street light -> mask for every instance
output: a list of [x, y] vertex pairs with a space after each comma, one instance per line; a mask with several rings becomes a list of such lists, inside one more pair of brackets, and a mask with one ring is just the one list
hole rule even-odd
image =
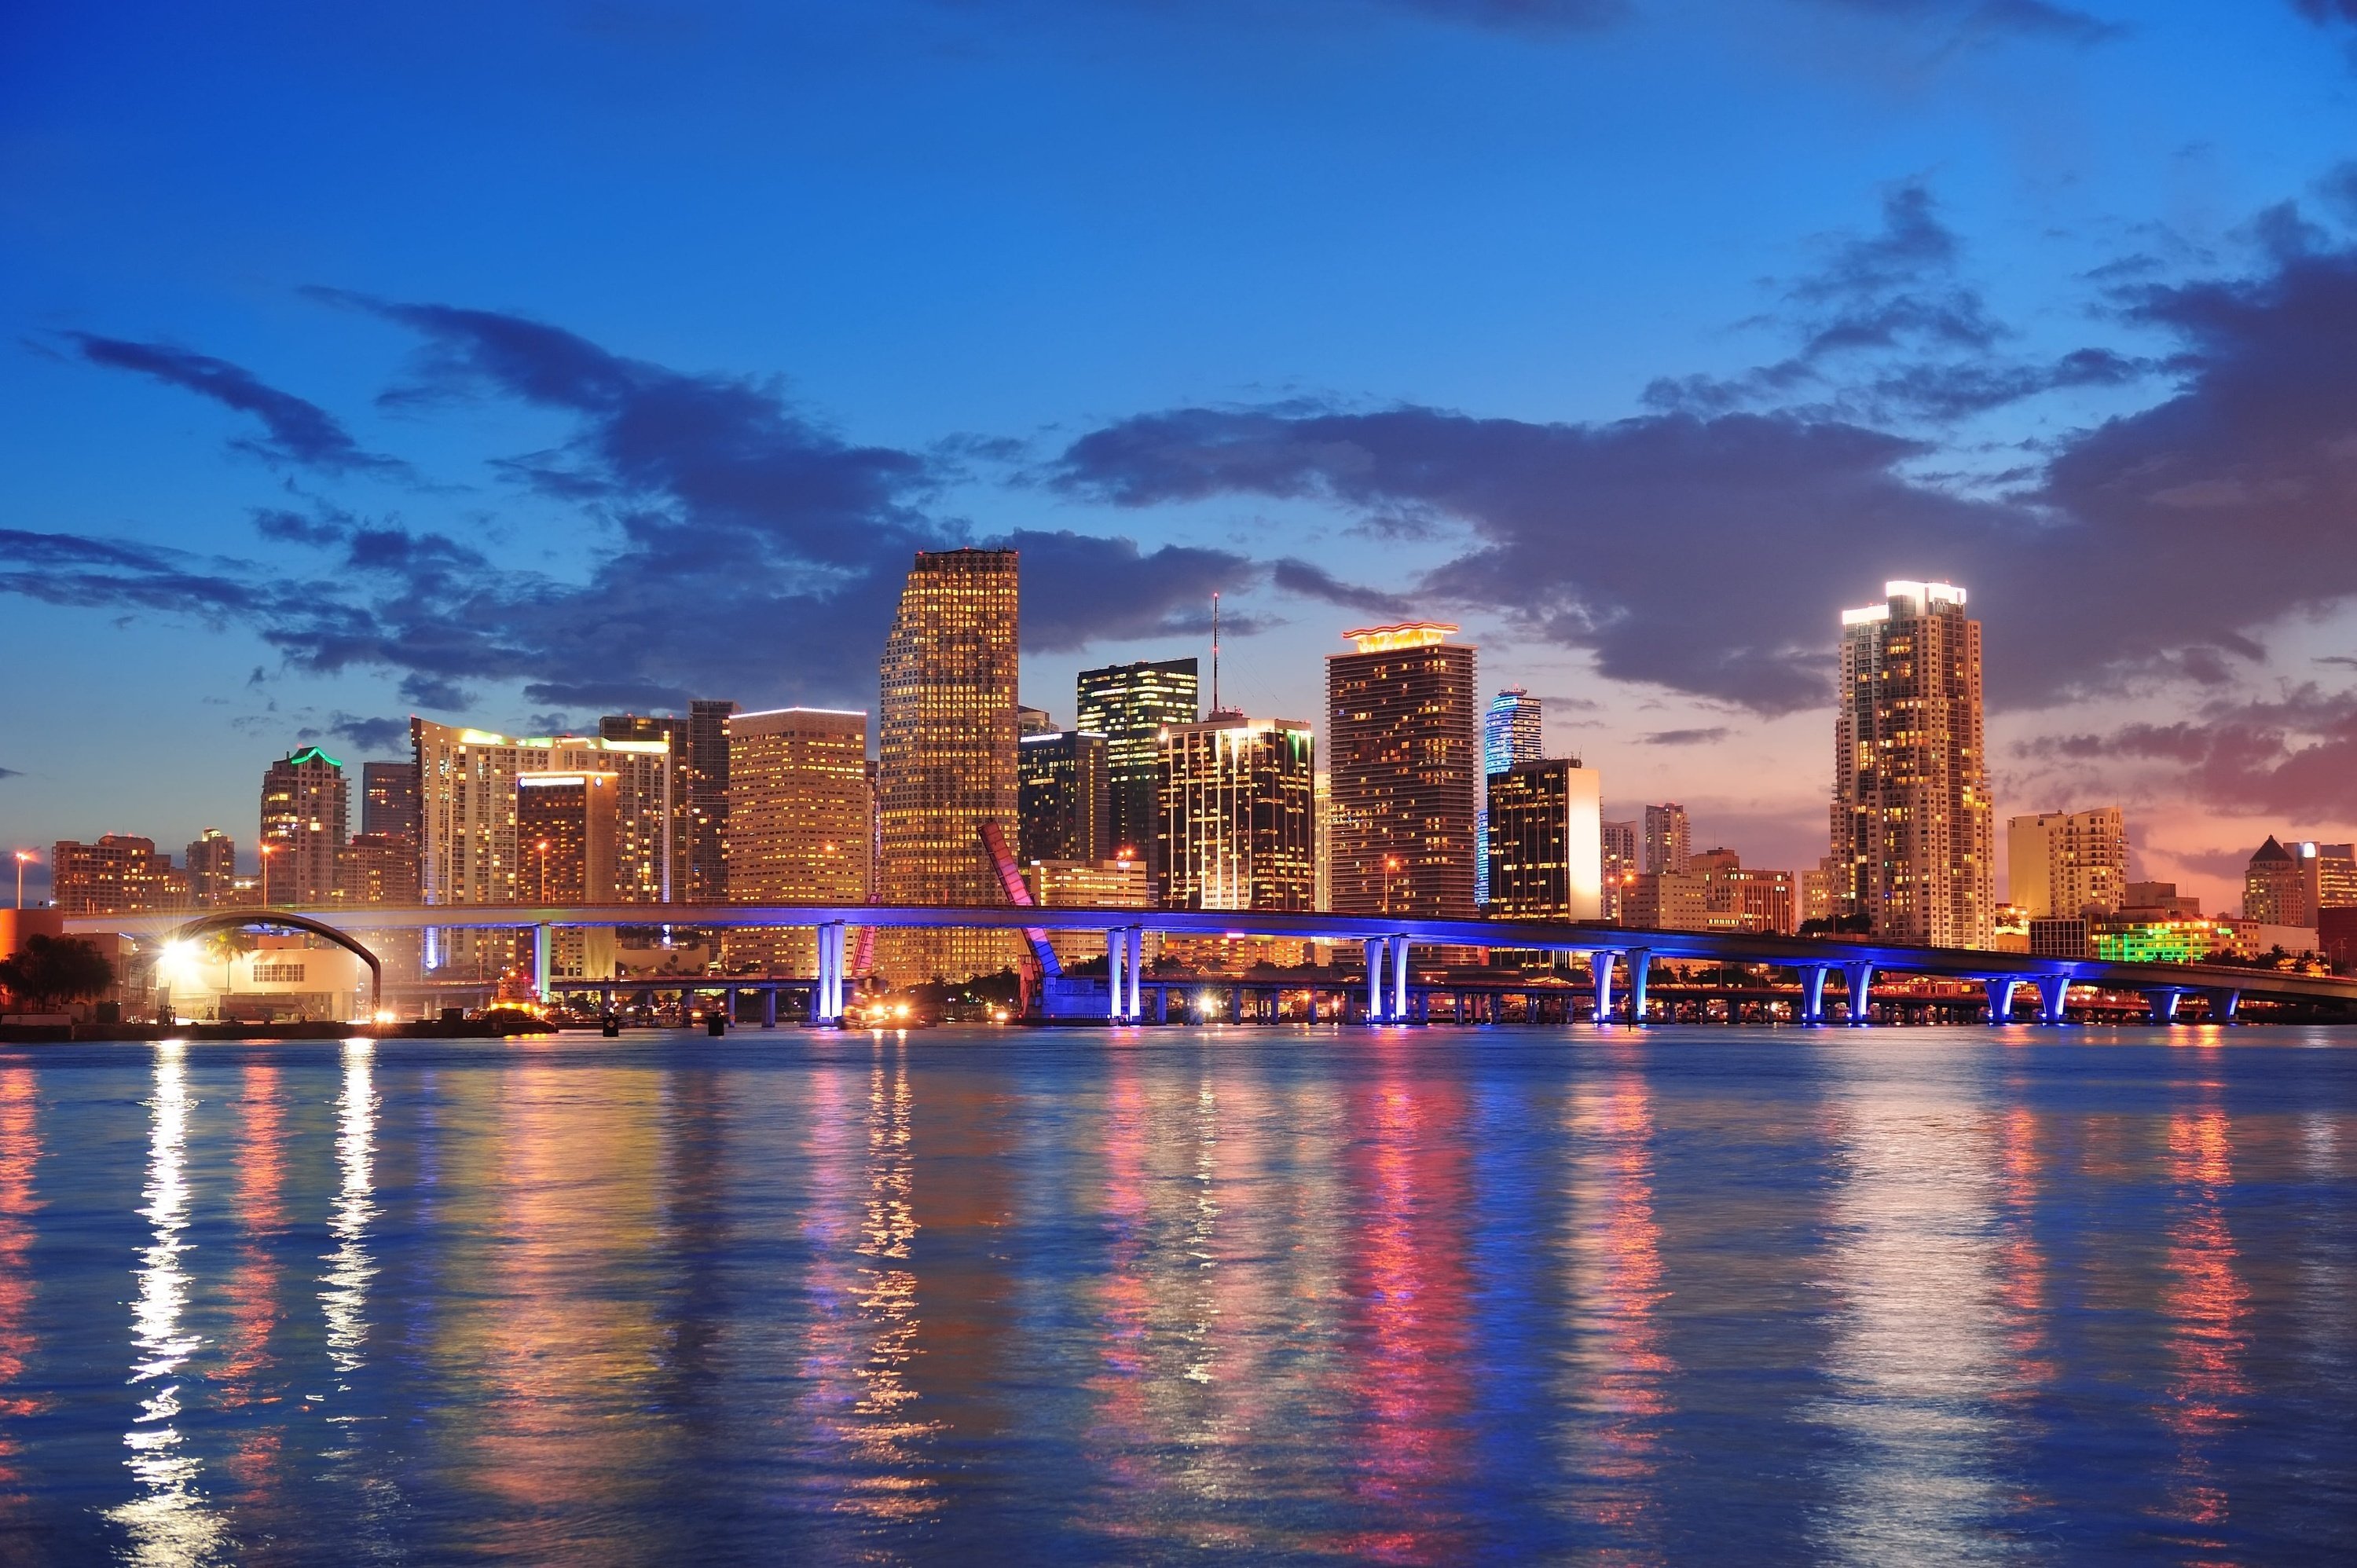
[[547, 901], [547, 888], [548, 855], [551, 846], [550, 842], [544, 838], [537, 841], [536, 847], [540, 864], [540, 877], [539, 902], [544, 907]]
[[1385, 855], [1383, 863], [1385, 872], [1382, 890], [1382, 913], [1388, 916], [1393, 877], [1400, 866], [1400, 860], [1394, 855]]
[[270, 907], [268, 880], [271, 856], [277, 853], [282, 846], [265, 842], [258, 845], [258, 854], [260, 857], [260, 896], [262, 907], [266, 908]]
[[38, 862], [38, 854], [34, 852], [24, 850], [14, 851], [16, 880], [16, 907], [20, 912], [24, 907], [24, 872], [26, 865]]

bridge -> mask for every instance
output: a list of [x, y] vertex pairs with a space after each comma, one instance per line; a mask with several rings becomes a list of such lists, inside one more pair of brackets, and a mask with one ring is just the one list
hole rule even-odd
[[[791, 983], [746, 977], [739, 985], [770, 991], [771, 1010], [778, 984], [809, 990], [814, 1022], [840, 1022], [851, 990], [847, 935], [853, 929], [944, 929], [1099, 933], [1107, 944], [1108, 973], [1102, 1016], [1114, 1024], [1146, 1021], [1148, 983], [1142, 961], [1144, 936], [1291, 940], [1361, 946], [1365, 956], [1364, 1019], [1375, 1023], [1409, 1023], [1420, 1015], [1411, 997], [1410, 956], [1413, 947], [1480, 947], [1584, 957], [1590, 968], [1594, 1018], [1642, 1020], [1652, 960], [1778, 966], [1796, 976], [1795, 1021], [1817, 1025], [1830, 1020], [1828, 984], [1838, 981], [1850, 1023], [1864, 1023], [1878, 974], [1906, 974], [1975, 983], [1983, 988], [1992, 1021], [2010, 1020], [2018, 991], [2035, 992], [2040, 1023], [2061, 1025], [2072, 986], [2141, 994], [2155, 1023], [2174, 1022], [2184, 998], [2202, 998], [2210, 1022], [2233, 1023], [2244, 998], [2357, 1010], [2357, 981], [2219, 965], [2120, 962], [1731, 931], [1654, 931], [1594, 923], [1404, 918], [1386, 915], [1058, 908], [617, 903], [596, 905], [322, 906], [206, 912], [207, 926], [277, 924], [344, 932], [509, 930], [533, 935], [539, 993], [550, 993], [550, 934], [556, 929], [665, 926], [706, 929], [808, 929], [817, 933], [818, 975]], [[168, 940], [192, 918], [182, 913], [67, 916], [68, 931]], [[659, 983], [672, 988], [723, 989], [726, 977], [681, 977]]]

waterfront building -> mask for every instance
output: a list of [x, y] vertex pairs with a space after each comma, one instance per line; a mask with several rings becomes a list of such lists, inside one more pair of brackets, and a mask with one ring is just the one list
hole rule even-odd
[[[868, 720], [865, 712], [791, 708], [735, 715], [729, 723], [729, 802], [725, 878], [733, 902], [860, 904], [871, 897], [870, 824], [873, 813], [866, 753]], [[729, 931], [723, 941], [731, 968], [746, 964], [798, 974], [816, 972], [816, 939], [810, 929]]]
[[1106, 736], [1084, 731], [1049, 730], [1022, 735], [1017, 746], [1018, 812], [1017, 855], [1022, 861], [1049, 860], [1092, 863], [1114, 857]]
[[1845, 885], [1836, 890], [1842, 913], [1864, 915], [1882, 940], [1932, 946], [1987, 949], [1993, 943], [1995, 835], [1983, 726], [1981, 625], [1965, 614], [1965, 590], [1945, 583], [1887, 582], [1883, 603], [1843, 612], [1839, 661], [1835, 780], [1830, 820], [1832, 854], [1845, 866]]
[[2049, 812], [2012, 817], [2007, 825], [2011, 899], [2038, 918], [2066, 917], [2083, 913], [2107, 915], [2120, 908], [2125, 901], [2129, 855], [2123, 813], [2119, 807], [2102, 807], [2077, 812]]
[[421, 838], [418, 778], [414, 757], [402, 761], [371, 761], [361, 764], [361, 832], [372, 835], [405, 837], [414, 847]]
[[1791, 935], [1797, 931], [1798, 908], [1792, 875], [1786, 871], [1744, 867], [1737, 853], [1720, 846], [1689, 857], [1689, 874], [1700, 877], [1704, 886], [1704, 929]]
[[2357, 844], [2304, 842], [2298, 846], [2305, 907], [2311, 924], [2324, 909], [2357, 906]]
[[613, 772], [586, 771], [526, 772], [516, 777], [516, 832], [522, 863], [517, 900], [543, 906], [609, 903], [615, 899], [620, 777]]
[[2033, 956], [2078, 960], [2093, 956], [2093, 921], [2085, 917], [2032, 918], [2028, 922], [2028, 950]]
[[1705, 878], [1690, 872], [1639, 873], [1624, 890], [1622, 925], [1641, 929], [1674, 930], [1700, 930], [1711, 929]]
[[729, 721], [737, 709], [734, 701], [694, 699], [684, 715], [603, 715], [598, 724], [602, 739], [664, 743], [671, 752], [674, 795], [669, 864], [673, 867], [670, 897], [676, 902], [720, 902], [726, 899], [725, 846], [730, 795]]
[[414, 843], [405, 836], [395, 833], [364, 832], [349, 838], [339, 859], [338, 898], [340, 903], [368, 905], [410, 905], [417, 903], [417, 856]]
[[205, 828], [199, 840], [190, 842], [186, 848], [185, 867], [193, 903], [199, 908], [227, 908], [232, 903], [232, 890], [237, 879], [235, 844], [232, 838], [215, 828]]
[[192, 893], [188, 876], [174, 865], [168, 854], [157, 853], [153, 839], [134, 835], [108, 833], [92, 843], [59, 841], [53, 843], [50, 865], [52, 908], [65, 914], [126, 913], [179, 910], [191, 907]]
[[1594, 920], [1605, 918], [1604, 824], [1600, 822], [1600, 775], [1575, 759], [1520, 759], [1488, 774], [1487, 838], [1491, 884], [1486, 913], [1500, 919]]
[[2309, 918], [2306, 875], [2298, 858], [2270, 835], [2246, 863], [2243, 913], [2245, 918], [2286, 925], [2302, 925]]
[[[1029, 862], [1020, 869], [1036, 904], [1050, 908], [1098, 908], [1114, 909], [1147, 909], [1153, 908], [1153, 895], [1146, 862], [1140, 856], [1122, 856], [1097, 861], [1046, 860]], [[1105, 955], [1103, 932], [1057, 931], [1049, 933], [1050, 945], [1065, 969]], [[1143, 932], [1143, 961], [1150, 964], [1159, 952], [1159, 933]]]
[[[1484, 714], [1482, 752], [1484, 779], [1520, 763], [1544, 759], [1541, 702], [1518, 685], [1501, 690], [1491, 701]], [[1486, 782], [1476, 826], [1476, 903], [1486, 906], [1490, 897], [1488, 813]]]
[[1018, 703], [1017, 712], [1018, 740], [1034, 736], [1056, 734], [1059, 730], [1050, 713], [1044, 709]]
[[1641, 870], [1639, 822], [1634, 820], [1599, 823], [1599, 858], [1601, 879], [1601, 919], [1616, 923], [1622, 921], [1622, 906], [1626, 891]]
[[2180, 895], [2174, 882], [2146, 881], [2127, 883], [2124, 903], [2116, 912], [2122, 918], [2191, 918], [2201, 917], [2202, 913], [2200, 897]]
[[1164, 908], [1205, 910], [1309, 910], [1315, 899], [1314, 833], [1315, 780], [1313, 726], [1304, 722], [1229, 715], [1165, 727], [1157, 749], [1157, 858], [1165, 872], [1159, 900]]
[[[1015, 551], [965, 550], [919, 553], [905, 583], [882, 664], [878, 789], [883, 902], [917, 905], [1003, 904], [1006, 895], [980, 833], [984, 822], [997, 822], [1003, 831], [1017, 823], [1017, 716], [1018, 567]], [[941, 978], [955, 982], [1013, 966], [1021, 939], [998, 932], [906, 930], [881, 934], [878, 968], [895, 984]]]
[[2029, 950], [2029, 923], [2031, 917], [2027, 908], [2017, 903], [2002, 902], [1996, 907], [1993, 917], [1994, 950], [2027, 953]]
[[1836, 879], [1840, 868], [1829, 865], [1822, 857], [1817, 865], [1804, 869], [1802, 875], [1800, 893], [1801, 917], [1804, 924], [1813, 922], [1828, 929], [1837, 910], [1835, 894]]
[[1331, 795], [1330, 772], [1321, 767], [1314, 774], [1313, 835], [1313, 908], [1319, 911], [1330, 911], [1332, 896]]
[[341, 763], [315, 746], [305, 746], [273, 763], [265, 773], [261, 790], [260, 844], [268, 862], [264, 876], [270, 903], [278, 906], [307, 906], [328, 903], [335, 897], [338, 859], [349, 832], [348, 784]]
[[1145, 661], [1080, 671], [1077, 679], [1077, 729], [1106, 736], [1110, 842], [1115, 853], [1128, 852], [1144, 861], [1157, 890], [1162, 883], [1152, 860], [1157, 832], [1158, 736], [1166, 725], [1197, 723], [1200, 715], [1197, 660], [1190, 658]]
[[1328, 760], [1331, 777], [1332, 900], [1337, 912], [1450, 918], [1474, 915], [1474, 836], [1480, 784], [1476, 648], [1449, 640], [1459, 628], [1446, 623], [1415, 622], [1347, 631], [1353, 651], [1328, 656]]
[[1641, 871], [1652, 875], [1683, 874], [1690, 870], [1691, 846], [1691, 824], [1685, 809], [1680, 803], [1669, 802], [1644, 806], [1642, 821]]

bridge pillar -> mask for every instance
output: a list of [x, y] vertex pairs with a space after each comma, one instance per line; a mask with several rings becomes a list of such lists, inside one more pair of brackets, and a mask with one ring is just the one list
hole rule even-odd
[[1387, 956], [1387, 943], [1383, 938], [1369, 938], [1364, 942], [1368, 984], [1366, 1020], [1370, 1025], [1383, 1021], [1384, 1011], [1384, 968]]
[[1604, 1024], [1610, 1023], [1613, 1003], [1613, 968], [1616, 953], [1609, 950], [1598, 950], [1590, 954], [1591, 977], [1594, 999], [1594, 1023]]
[[2241, 993], [2234, 989], [2218, 989], [2206, 993], [2209, 1005], [2209, 1022], [2213, 1025], [2227, 1026], [2236, 1023]]
[[825, 922], [816, 929], [818, 965], [816, 982], [813, 991], [812, 1021], [813, 1025], [838, 1025], [843, 1021], [845, 991], [845, 926], [839, 922]]
[[2149, 1022], [2155, 1026], [2174, 1025], [2181, 993], [2173, 989], [2155, 988], [2145, 993], [2149, 1011]]
[[1125, 970], [1127, 952], [1127, 928], [1116, 927], [1108, 929], [1105, 936], [1108, 968], [1108, 1023], [1116, 1025], [1124, 1021], [1124, 1007], [1126, 997]]
[[1802, 988], [1802, 1004], [1798, 1022], [1804, 1025], [1822, 1025], [1824, 1021], [1824, 987], [1829, 967], [1820, 964], [1798, 966], [1798, 974]]
[[777, 1026], [777, 993], [775, 985], [763, 987], [761, 992], [762, 1003], [762, 1018], [761, 1026], [766, 1029], [774, 1029]]
[[1991, 1026], [2006, 1026], [2010, 1020], [2014, 996], [2018, 982], [2013, 978], [1990, 978], [1985, 981]]
[[552, 951], [552, 928], [544, 923], [533, 927], [533, 960], [534, 994], [544, 1002], [547, 998], [551, 983]]
[[2038, 983], [2040, 998], [2040, 1023], [2049, 1026], [2061, 1026], [2066, 1022], [2068, 994], [2072, 982], [2070, 974], [2040, 976]]
[[1391, 939], [1392, 983], [1392, 1003], [1389, 1015], [1392, 1021], [1405, 1023], [1411, 1020], [1409, 1003], [1409, 967], [1410, 943], [1406, 934], [1399, 934]]
[[1642, 948], [1634, 948], [1628, 950], [1626, 955], [1629, 975], [1629, 1021], [1633, 1025], [1645, 1023], [1647, 985], [1650, 967], [1650, 950]]
[[1864, 1026], [1867, 1021], [1875, 965], [1870, 961], [1849, 961], [1843, 965], [1846, 985], [1848, 1004], [1848, 1024], [1854, 1026]]
[[1144, 928], [1133, 925], [1128, 931], [1126, 1017], [1133, 1023], [1143, 1022], [1144, 1014], [1142, 995], [1143, 948]]

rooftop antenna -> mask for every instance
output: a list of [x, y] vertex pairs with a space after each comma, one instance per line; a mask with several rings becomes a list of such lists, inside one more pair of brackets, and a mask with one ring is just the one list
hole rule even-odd
[[1220, 593], [1216, 589], [1211, 596], [1211, 714], [1215, 719], [1223, 712], [1220, 701], [1219, 685], [1220, 665]]

